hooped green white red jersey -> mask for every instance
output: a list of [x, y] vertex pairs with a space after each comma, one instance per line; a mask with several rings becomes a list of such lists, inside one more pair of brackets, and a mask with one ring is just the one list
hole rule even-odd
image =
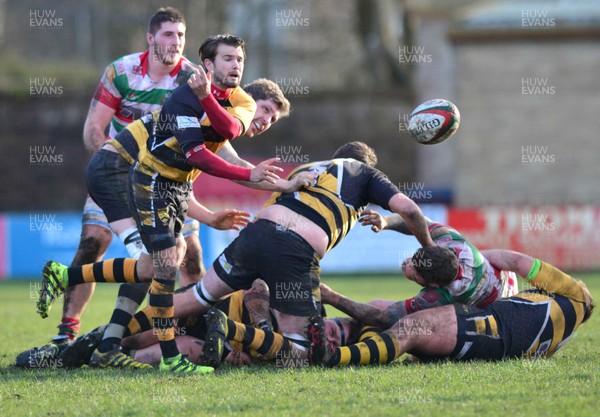
[[94, 94], [94, 99], [115, 110], [115, 113], [110, 124], [109, 137], [113, 138], [131, 122], [155, 110], [159, 110], [175, 88], [186, 81], [195, 66], [183, 56], [177, 65], [168, 75], [157, 81], [150, 78], [148, 74], [149, 59], [152, 59], [149, 50], [122, 57], [108, 65]]
[[484, 307], [505, 296], [511, 296], [517, 289], [516, 276], [494, 268], [478, 249], [474, 246], [455, 230], [448, 226], [437, 223], [429, 226], [430, 231], [438, 227], [445, 227], [449, 229], [449, 233], [438, 236], [434, 239], [435, 243], [453, 250], [459, 261], [459, 273], [453, 282], [447, 286], [438, 288], [426, 287], [415, 297], [405, 300], [406, 315], [419, 310], [447, 304], [458, 303]]

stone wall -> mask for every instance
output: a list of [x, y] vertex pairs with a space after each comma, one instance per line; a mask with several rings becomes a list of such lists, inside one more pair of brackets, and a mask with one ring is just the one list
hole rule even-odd
[[[82, 144], [82, 130], [89, 103], [89, 97], [64, 95], [60, 97], [30, 97], [24, 100], [0, 95], [0, 124], [2, 128], [2, 151], [3, 161], [0, 165], [0, 211], [37, 210], [78, 210], [82, 207], [86, 193], [84, 170], [89, 158]], [[291, 98], [292, 112], [289, 118], [282, 120], [264, 135], [254, 139], [238, 139], [233, 143], [240, 155], [267, 158], [278, 154], [301, 162], [305, 159], [314, 160], [328, 159], [337, 147], [347, 141], [362, 140], [374, 147], [380, 156], [380, 167], [397, 184], [414, 181], [414, 142], [399, 128], [398, 115], [409, 112], [411, 106], [406, 96], [399, 92], [373, 93], [366, 94], [312, 94], [308, 97]]]
[[456, 72], [457, 94], [463, 118], [455, 153], [456, 175], [454, 179], [455, 201], [459, 206], [490, 204], [565, 204], [600, 203], [600, 189], [597, 184], [600, 177], [599, 150], [597, 139], [599, 127], [600, 87], [596, 77], [600, 71], [600, 45], [597, 41], [577, 39], [571, 41], [558, 39], [546, 41], [501, 41], [481, 43], [464, 43], [456, 45]]

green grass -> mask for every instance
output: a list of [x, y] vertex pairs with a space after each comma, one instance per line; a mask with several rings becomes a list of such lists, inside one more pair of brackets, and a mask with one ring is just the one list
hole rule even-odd
[[[274, 366], [259, 366], [236, 369], [225, 367], [208, 377], [172, 377], [153, 372], [137, 373], [83, 369], [73, 371], [55, 370], [24, 371], [11, 366], [16, 355], [27, 348], [43, 343], [53, 335], [60, 316], [60, 308], [55, 308], [48, 319], [42, 320], [35, 313], [35, 281], [0, 282], [0, 308], [2, 312], [0, 348], [0, 416], [139, 415], [221, 416], [225, 415], [278, 416], [400, 416], [468, 416], [475, 415], [540, 416], [559, 415], [590, 416], [598, 414], [600, 391], [600, 322], [596, 314], [563, 349], [550, 360], [528, 361], [515, 360], [498, 363], [444, 363], [431, 365], [395, 363], [389, 366], [336, 369], [281, 369]], [[336, 289], [360, 300], [407, 297], [417, 291], [415, 284], [393, 277], [363, 276], [359, 277], [325, 277], [324, 281]], [[116, 286], [100, 285], [84, 316], [82, 331], [87, 331], [108, 319], [116, 293]], [[597, 299], [600, 299], [600, 274], [581, 276]]]

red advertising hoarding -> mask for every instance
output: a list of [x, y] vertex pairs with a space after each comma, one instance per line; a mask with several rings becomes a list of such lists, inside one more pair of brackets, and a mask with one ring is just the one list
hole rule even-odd
[[471, 209], [450, 209], [448, 214], [449, 224], [458, 230], [480, 249], [495, 248], [511, 249], [529, 254], [549, 262], [562, 269], [570, 271], [587, 271], [600, 269], [600, 207], [592, 206], [522, 206], [518, 207], [490, 207]]

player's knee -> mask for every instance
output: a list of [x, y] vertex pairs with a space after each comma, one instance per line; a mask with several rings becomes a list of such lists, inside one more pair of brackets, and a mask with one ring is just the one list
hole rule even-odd
[[265, 281], [264, 281], [260, 279], [256, 279], [253, 283], [251, 289], [252, 292], [262, 295], [266, 295], [267, 297], [269, 294], [269, 290], [268, 286]]
[[83, 233], [81, 237], [74, 263], [80, 262], [84, 264], [96, 262], [99, 257], [106, 249], [110, 243], [112, 235], [104, 236], [101, 234], [87, 234]]

